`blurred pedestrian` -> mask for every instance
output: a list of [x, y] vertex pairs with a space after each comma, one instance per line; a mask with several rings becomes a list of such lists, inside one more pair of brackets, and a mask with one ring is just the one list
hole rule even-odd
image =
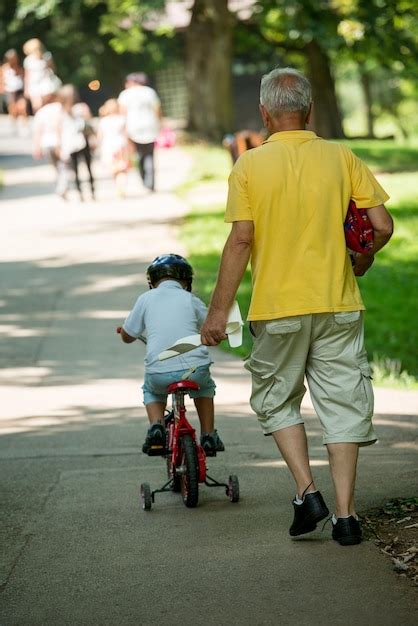
[[5, 53], [3, 63], [0, 69], [1, 77], [2, 92], [6, 95], [6, 103], [8, 113], [14, 124], [16, 129], [18, 118], [24, 118], [27, 122], [27, 102], [24, 96], [24, 70], [17, 53], [15, 49], [10, 49]]
[[106, 169], [110, 170], [115, 181], [117, 192], [122, 198], [125, 194], [126, 182], [127, 173], [130, 167], [130, 158], [125, 116], [121, 115], [119, 105], [117, 99], [108, 99], [99, 110], [100, 121], [99, 122], [97, 139], [99, 146], [101, 159], [102, 163]]
[[43, 106], [36, 113], [34, 117], [33, 130], [33, 155], [36, 160], [45, 157], [49, 159], [56, 171], [56, 193], [65, 199], [67, 194], [68, 186], [68, 174], [66, 164], [60, 157], [59, 148], [59, 133], [62, 111], [62, 106], [58, 99], [57, 93], [52, 93], [42, 97]]
[[76, 186], [80, 196], [80, 200], [83, 201], [83, 197], [79, 172], [79, 164], [83, 159], [88, 171], [91, 193], [93, 200], [95, 191], [94, 179], [91, 167], [91, 152], [87, 137], [85, 132], [86, 128], [86, 119], [91, 115], [86, 103], [76, 103], [78, 96], [76, 88], [70, 84], [62, 86], [58, 92], [58, 99], [62, 106], [59, 122], [58, 131], [58, 148], [59, 158], [69, 166], [74, 172]]
[[25, 57], [23, 64], [24, 68], [24, 91], [25, 95], [29, 100], [34, 114], [42, 105], [42, 97], [54, 91], [60, 87], [61, 83], [60, 79], [55, 74], [55, 69], [51, 53], [45, 50], [44, 46], [39, 39], [34, 38], [27, 41], [23, 46]]
[[151, 191], [155, 191], [155, 178], [154, 155], [155, 142], [159, 134], [161, 115], [161, 106], [157, 93], [147, 85], [148, 79], [145, 73], [139, 72], [130, 74], [126, 77], [125, 88], [119, 96], [118, 100], [122, 113], [126, 115], [126, 125], [128, 137], [134, 145], [139, 159], [139, 171], [145, 187]]

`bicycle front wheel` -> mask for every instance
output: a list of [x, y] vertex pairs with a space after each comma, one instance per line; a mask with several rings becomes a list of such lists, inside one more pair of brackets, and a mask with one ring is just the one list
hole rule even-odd
[[196, 507], [198, 503], [198, 491], [199, 477], [198, 464], [195, 443], [190, 435], [184, 435], [181, 440], [183, 473], [181, 476], [181, 491], [184, 504], [190, 508]]

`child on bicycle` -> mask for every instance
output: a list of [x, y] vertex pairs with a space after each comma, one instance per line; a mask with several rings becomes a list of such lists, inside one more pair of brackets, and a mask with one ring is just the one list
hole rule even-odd
[[117, 331], [125, 343], [131, 343], [144, 335], [146, 339], [145, 375], [143, 387], [144, 401], [150, 424], [142, 451], [147, 454], [152, 446], [163, 446], [165, 442], [164, 415], [167, 402], [167, 388], [171, 383], [181, 380], [185, 376], [199, 384], [200, 390], [189, 392], [194, 401], [199, 418], [201, 430], [200, 442], [207, 456], [214, 456], [217, 452], [224, 451], [224, 446], [214, 426], [214, 406], [215, 384], [211, 376], [209, 368], [211, 361], [208, 350], [205, 346], [200, 346], [190, 352], [187, 357], [187, 368], [183, 356], [177, 356], [165, 361], [158, 361], [158, 355], [179, 339], [186, 336], [199, 333], [207, 314], [207, 308], [201, 300], [191, 293], [193, 269], [186, 259], [176, 254], [165, 254], [157, 257], [147, 269], [147, 277], [150, 291], [140, 295], [133, 308], [122, 327], [118, 327]]

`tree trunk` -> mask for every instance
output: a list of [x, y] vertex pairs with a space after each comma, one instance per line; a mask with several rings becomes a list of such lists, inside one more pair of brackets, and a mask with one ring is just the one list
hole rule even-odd
[[367, 135], [370, 139], [375, 137], [374, 130], [374, 116], [372, 110], [373, 102], [372, 98], [370, 76], [368, 72], [359, 64], [359, 71], [361, 83], [365, 100], [366, 109], [367, 129]]
[[200, 133], [211, 139], [219, 140], [223, 135], [231, 129], [232, 106], [231, 101], [232, 29], [233, 18], [228, 9], [228, 0], [195, 0], [190, 24], [186, 32], [186, 72], [188, 87], [189, 117], [188, 124], [189, 129]]
[[309, 77], [312, 85], [313, 97], [313, 121], [312, 125], [319, 136], [326, 138], [345, 138], [342, 126], [342, 119], [337, 99], [334, 79], [332, 75], [328, 56], [315, 40], [313, 40], [307, 44], [304, 50], [307, 59], [309, 71]]

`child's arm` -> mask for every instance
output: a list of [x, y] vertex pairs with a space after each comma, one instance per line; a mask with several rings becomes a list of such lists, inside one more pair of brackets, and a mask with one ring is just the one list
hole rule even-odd
[[[145, 310], [145, 303], [147, 299], [147, 293], [141, 295], [137, 300], [131, 312], [126, 319], [123, 325], [116, 328], [116, 332], [120, 334], [121, 338], [124, 343], [131, 343], [138, 339], [145, 342], [142, 334], [145, 330], [145, 324], [144, 320]], [[129, 329], [129, 334], [125, 329]]]
[[117, 333], [121, 335], [121, 338], [124, 343], [131, 343], [137, 340], [136, 339], [136, 338], [131, 336], [120, 326], [118, 326], [116, 330]]

